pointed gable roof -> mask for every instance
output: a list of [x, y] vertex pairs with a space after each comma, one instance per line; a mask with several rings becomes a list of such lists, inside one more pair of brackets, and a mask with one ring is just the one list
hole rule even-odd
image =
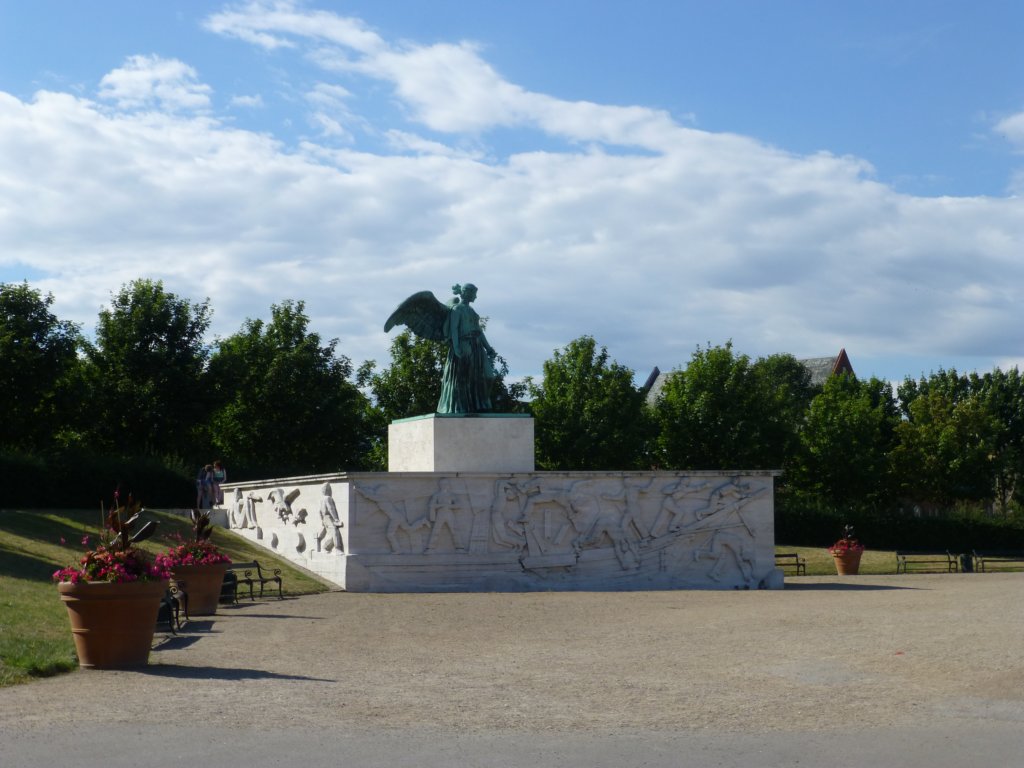
[[[843, 347], [836, 356], [798, 359], [801, 364], [811, 372], [811, 385], [822, 386], [830, 376], [844, 374], [856, 376], [845, 349]], [[647, 405], [653, 406], [657, 401], [666, 382], [673, 372], [662, 372], [656, 365], [640, 390], [645, 393]]]
[[828, 378], [834, 375], [845, 374], [856, 376], [844, 347], [838, 355], [830, 357], [807, 358], [797, 360], [811, 372], [811, 384], [818, 386], [824, 385]]

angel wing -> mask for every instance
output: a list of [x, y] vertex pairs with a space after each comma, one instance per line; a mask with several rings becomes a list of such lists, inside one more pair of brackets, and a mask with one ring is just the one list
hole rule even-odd
[[421, 291], [405, 299], [390, 316], [384, 326], [385, 333], [398, 324], [406, 325], [418, 336], [435, 341], [444, 341], [446, 337], [444, 330], [444, 324], [451, 307], [440, 302], [431, 291]]

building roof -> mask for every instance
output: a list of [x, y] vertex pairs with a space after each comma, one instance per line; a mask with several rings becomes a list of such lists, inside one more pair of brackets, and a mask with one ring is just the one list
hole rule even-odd
[[[830, 376], [844, 373], [855, 374], [844, 347], [837, 356], [825, 357], [797, 359], [811, 373], [811, 384], [815, 386], [822, 386]], [[646, 404], [651, 405], [655, 404], [672, 372], [663, 372], [656, 366], [652, 371], [642, 388], [646, 396]]]
[[811, 384], [818, 386], [824, 385], [825, 381], [833, 375], [845, 373], [855, 375], [844, 347], [838, 355], [830, 357], [821, 357], [801, 359], [797, 360], [811, 372]]

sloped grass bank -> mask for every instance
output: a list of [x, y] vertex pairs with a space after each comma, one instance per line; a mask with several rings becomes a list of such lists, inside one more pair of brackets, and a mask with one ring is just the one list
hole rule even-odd
[[[94, 545], [101, 528], [101, 512], [98, 506], [95, 511], [32, 511], [0, 510], [0, 687], [77, 669], [77, 662], [67, 616], [52, 580], [54, 570], [79, 560], [85, 548], [82, 541], [86, 535]], [[213, 541], [236, 562], [259, 560], [261, 564], [281, 568], [286, 595], [307, 594], [328, 590], [327, 585], [269, 552], [226, 530], [215, 529]], [[161, 521], [158, 534], [141, 545], [150, 551], [160, 552], [175, 543], [174, 535], [188, 536], [190, 527], [186, 517], [147, 510], [142, 517]]]

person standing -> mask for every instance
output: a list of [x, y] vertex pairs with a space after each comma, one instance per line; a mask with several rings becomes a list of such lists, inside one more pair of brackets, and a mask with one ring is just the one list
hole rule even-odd
[[207, 510], [212, 508], [213, 500], [213, 465], [207, 464], [200, 469], [196, 479], [197, 493], [197, 498], [196, 505], [199, 510]]
[[220, 459], [213, 461], [212, 470], [212, 479], [213, 501], [217, 506], [222, 506], [224, 502], [224, 494], [221, 485], [227, 481], [227, 473]]

